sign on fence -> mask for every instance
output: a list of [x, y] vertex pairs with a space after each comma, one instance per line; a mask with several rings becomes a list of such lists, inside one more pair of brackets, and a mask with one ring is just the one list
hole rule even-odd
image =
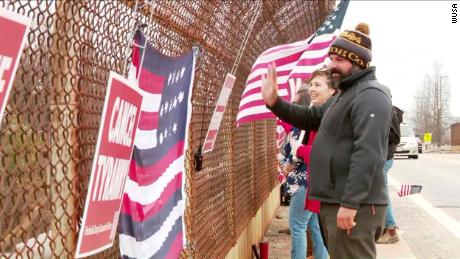
[[136, 132], [140, 115], [142, 100], [142, 95], [132, 84], [132, 82], [113, 72], [110, 72], [105, 100], [91, 173], [85, 205], [84, 213], [77, 246], [76, 257], [78, 258], [91, 255], [111, 247], [116, 233], [125, 183], [129, 170]]
[[214, 146], [220, 126], [225, 110], [226, 106], [234, 84], [236, 79], [233, 75], [228, 73], [223, 86], [218, 100], [211, 120], [209, 128], [207, 132], [206, 137], [204, 142], [203, 153], [205, 153], [213, 150]]
[[2, 8], [0, 8], [0, 34], [2, 38], [0, 46], [0, 126], [8, 99], [19, 62], [25, 43], [26, 36], [30, 26], [30, 19], [26, 17]]

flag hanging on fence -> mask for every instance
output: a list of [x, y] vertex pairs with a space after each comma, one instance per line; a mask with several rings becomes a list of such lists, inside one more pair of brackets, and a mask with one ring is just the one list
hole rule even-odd
[[134, 71], [129, 77], [138, 76], [138, 81], [144, 100], [139, 121], [131, 165], [123, 199], [120, 221], [120, 251], [123, 258], [178, 258], [183, 247], [185, 238], [183, 222], [184, 200], [183, 193], [184, 151], [186, 147], [187, 132], [191, 111], [191, 105], [190, 98], [194, 72], [194, 57], [192, 52], [180, 57], [175, 58], [164, 56], [150, 45], [146, 43], [145, 48], [137, 46], [144, 46], [146, 39], [139, 31], [135, 38], [135, 45], [132, 56]]
[[410, 195], [414, 194], [421, 193], [422, 186], [418, 185], [401, 185], [401, 188], [399, 192], [398, 193], [399, 197], [407, 196]]
[[309, 79], [313, 71], [323, 66], [328, 56], [327, 53], [332, 42], [339, 33], [349, 2], [347, 1], [341, 1], [336, 7], [326, 20], [312, 36], [305, 40], [285, 45], [276, 46], [265, 51], [258, 57], [253, 66], [247, 79], [245, 88], [242, 95], [237, 116], [237, 125], [248, 122], [275, 117], [265, 106], [261, 93], [261, 75], [266, 72], [268, 64], [275, 62], [277, 67], [278, 93], [284, 100], [291, 101], [291, 94], [300, 86], [302, 79]]

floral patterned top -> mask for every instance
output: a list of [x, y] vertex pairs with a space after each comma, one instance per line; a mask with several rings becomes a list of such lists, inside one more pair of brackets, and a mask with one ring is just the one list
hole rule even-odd
[[293, 171], [290, 172], [287, 177], [288, 188], [288, 192], [291, 196], [296, 193], [300, 186], [304, 186], [307, 187], [307, 166], [302, 159], [296, 157], [296, 154], [292, 154], [291, 141], [301, 141], [299, 139], [302, 131], [294, 127], [292, 127], [291, 131], [290, 131], [286, 142], [284, 148], [280, 161], [281, 165], [283, 166], [287, 164], [292, 164], [294, 167]]

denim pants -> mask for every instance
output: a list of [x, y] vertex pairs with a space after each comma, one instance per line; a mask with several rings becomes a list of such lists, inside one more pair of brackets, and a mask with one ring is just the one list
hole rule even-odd
[[[396, 226], [396, 223], [394, 218], [393, 211], [391, 205], [391, 201], [390, 199], [387, 207], [386, 214], [385, 228], [394, 227]], [[393, 164], [394, 160], [392, 159], [385, 161], [383, 169], [385, 177], [385, 183], [387, 187], [387, 192], [388, 190], [388, 173]]]
[[289, 224], [291, 235], [291, 259], [305, 259], [307, 254], [307, 237], [306, 233], [307, 227], [310, 229], [313, 246], [313, 254], [315, 259], [323, 259], [328, 257], [327, 250], [324, 245], [319, 226], [318, 218], [317, 214], [304, 209], [305, 204], [306, 192], [305, 186], [301, 186], [297, 192], [291, 197], [289, 216]]

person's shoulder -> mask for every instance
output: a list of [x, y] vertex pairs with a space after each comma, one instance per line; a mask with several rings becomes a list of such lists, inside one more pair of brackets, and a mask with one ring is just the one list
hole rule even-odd
[[388, 92], [388, 88], [378, 83], [371, 85], [369, 82], [366, 86], [362, 87], [355, 97], [353, 103], [355, 104], [359, 104], [359, 107], [363, 105], [367, 107], [370, 106], [383, 108], [384, 107], [391, 111], [392, 104], [391, 97]]
[[385, 96], [391, 100], [391, 93], [390, 89], [386, 86], [382, 84], [377, 80], [367, 80], [362, 82], [361, 82], [358, 88], [357, 89], [357, 95], [364, 94], [364, 92], [366, 96], [369, 95], [374, 95], [379, 96], [383, 94]]

